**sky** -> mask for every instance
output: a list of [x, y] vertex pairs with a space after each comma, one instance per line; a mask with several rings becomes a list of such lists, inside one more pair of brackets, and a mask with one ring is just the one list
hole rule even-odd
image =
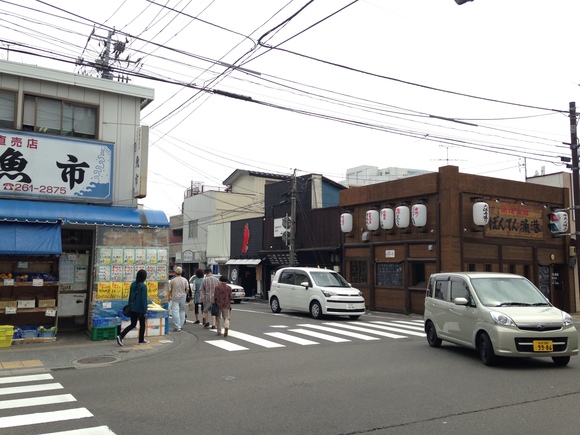
[[217, 189], [237, 169], [290, 175], [316, 173], [338, 182], [345, 180], [347, 169], [359, 166], [398, 167], [434, 171], [447, 164], [459, 166], [460, 172], [521, 181], [536, 174], [568, 171], [559, 156], [570, 157], [569, 102], [580, 102], [578, 45], [580, 8], [579, 0], [476, 0], [460, 6], [451, 0], [102, 0], [93, 3], [66, 0], [1, 0], [0, 59], [97, 76], [101, 75], [93, 66], [110, 31], [113, 43], [125, 43], [117, 62], [111, 62], [114, 78], [155, 89], [155, 100], [142, 111], [142, 123], [150, 127], [148, 196], [139, 201], [146, 208], [164, 211], [169, 217], [180, 214], [185, 191], [194, 183], [202, 183], [206, 189]]

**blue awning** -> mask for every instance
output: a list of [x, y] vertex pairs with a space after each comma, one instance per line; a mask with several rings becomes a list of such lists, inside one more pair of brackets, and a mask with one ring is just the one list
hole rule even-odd
[[41, 255], [62, 254], [61, 229], [61, 225], [56, 224], [19, 223], [17, 222], [0, 222], [0, 254], [5, 255], [17, 255], [28, 254]]
[[98, 225], [132, 227], [156, 227], [169, 228], [168, 218], [163, 211], [141, 209], [130, 207], [126, 207], [80, 204], [76, 203], [56, 202], [23, 200], [0, 199], [0, 222], [54, 223], [88, 225]]

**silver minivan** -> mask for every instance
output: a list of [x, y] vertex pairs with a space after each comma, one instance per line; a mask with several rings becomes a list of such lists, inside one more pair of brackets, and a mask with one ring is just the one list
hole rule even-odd
[[360, 291], [354, 288], [337, 272], [326, 269], [303, 267], [285, 267], [276, 271], [269, 293], [269, 301], [271, 309], [274, 313], [278, 313], [282, 310], [292, 310], [310, 312], [313, 318], [319, 319], [324, 315], [347, 315], [352, 319], [358, 319], [365, 311], [365, 301]]
[[537, 287], [524, 277], [512, 274], [477, 272], [460, 272], [458, 273], [437, 273], [430, 276], [425, 300], [424, 323], [428, 344], [433, 347], [439, 347], [443, 340], [478, 350], [482, 362], [487, 365], [494, 365], [499, 357], [551, 357], [555, 364], [561, 366], [567, 365], [571, 356], [578, 354], [578, 333], [569, 314], [553, 306]]

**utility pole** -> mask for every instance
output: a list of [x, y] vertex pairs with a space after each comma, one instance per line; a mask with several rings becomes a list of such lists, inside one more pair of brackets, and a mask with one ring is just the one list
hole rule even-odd
[[296, 168], [294, 170], [291, 181], [291, 223], [290, 232], [289, 261], [289, 265], [294, 267], [295, 261], [295, 245], [296, 223], [296, 199], [297, 195], [296, 186]]
[[[579, 165], [578, 147], [576, 106], [574, 102], [569, 102], [569, 108], [570, 126], [571, 140], [570, 144], [572, 161], [572, 170], [573, 208], [573, 215], [575, 226], [579, 224], [577, 219], [578, 215], [577, 211], [580, 206], [580, 188]], [[576, 227], [575, 233], [578, 234], [578, 228]]]

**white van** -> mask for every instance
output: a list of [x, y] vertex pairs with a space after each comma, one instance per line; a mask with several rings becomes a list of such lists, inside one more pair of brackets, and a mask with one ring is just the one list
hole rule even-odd
[[352, 319], [358, 319], [365, 311], [365, 301], [360, 291], [352, 287], [341, 275], [334, 271], [325, 269], [302, 267], [287, 267], [279, 269], [276, 273], [269, 292], [269, 301], [271, 309], [275, 314], [283, 310], [309, 311], [313, 318], [319, 319], [324, 315], [347, 315]]

